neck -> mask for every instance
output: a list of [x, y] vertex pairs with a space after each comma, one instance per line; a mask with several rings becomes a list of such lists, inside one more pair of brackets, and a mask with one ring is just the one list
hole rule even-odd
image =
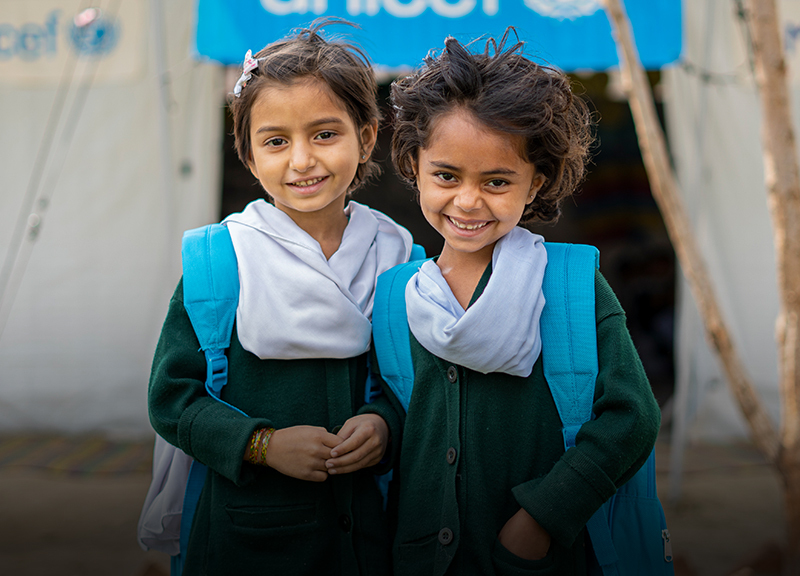
[[324, 255], [328, 260], [338, 250], [345, 230], [349, 221], [343, 212], [342, 214], [334, 220], [330, 219], [320, 222], [318, 226], [303, 229], [319, 243]]
[[450, 248], [446, 243], [438, 260], [437, 264], [455, 297], [465, 311], [484, 272], [492, 259], [494, 244], [485, 247], [478, 252], [470, 253], [460, 252]]
[[290, 211], [276, 204], [277, 207], [287, 213], [298, 226], [318, 242], [327, 260], [339, 249], [343, 235], [348, 223], [348, 219], [344, 212], [344, 206], [330, 205], [324, 209], [311, 212]]

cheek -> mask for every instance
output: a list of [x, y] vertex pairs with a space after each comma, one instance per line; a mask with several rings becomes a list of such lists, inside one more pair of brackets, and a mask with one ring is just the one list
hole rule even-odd
[[518, 221], [520, 219], [528, 205], [527, 200], [530, 194], [528, 191], [523, 194], [521, 194], [511, 202], [509, 204], [507, 212], [509, 214]]
[[423, 214], [427, 221], [431, 224], [435, 224], [434, 220], [437, 218], [440, 210], [439, 202], [437, 202], [436, 196], [427, 191], [424, 186], [419, 189], [419, 204]]
[[437, 195], [430, 190], [430, 189], [424, 182], [422, 186], [418, 186], [419, 194], [419, 202], [423, 212], [430, 211], [436, 211], [438, 208], [440, 203]]
[[440, 212], [436, 210], [431, 209], [431, 207], [423, 204], [421, 204], [421, 209], [423, 216], [428, 224], [435, 230], [442, 234], [442, 222], [443, 218]]

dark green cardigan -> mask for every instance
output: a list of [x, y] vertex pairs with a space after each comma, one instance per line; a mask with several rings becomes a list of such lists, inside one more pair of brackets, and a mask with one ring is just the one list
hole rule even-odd
[[[593, 410], [597, 418], [581, 427], [575, 447], [565, 453], [560, 420], [542, 370], [541, 356], [527, 379], [498, 373], [482, 374], [457, 365], [455, 383], [447, 376], [452, 364], [427, 352], [411, 335], [415, 375], [414, 389], [403, 428], [392, 430], [395, 446], [400, 445], [397, 508], [397, 530], [393, 551], [396, 576], [441, 575], [567, 575], [587, 574], [584, 523], [643, 464], [655, 444], [661, 414], [627, 330], [624, 312], [600, 272], [596, 276], [596, 309], [599, 369]], [[522, 506], [552, 535], [549, 555], [538, 561], [527, 561], [513, 555], [498, 543], [497, 536], [504, 524]], [[491, 273], [488, 268], [473, 297], [473, 302], [482, 292]]]
[[[222, 398], [251, 416], [245, 417], [208, 396], [204, 388], [206, 362], [183, 305], [181, 281], [172, 299], [154, 358], [148, 396], [150, 420], [156, 432], [210, 468], [192, 527], [184, 575], [207, 574], [356, 575], [389, 574], [389, 534], [374, 476], [375, 469], [334, 477], [320, 483], [292, 479], [271, 469], [242, 462], [251, 433], [258, 428], [272, 426], [279, 429], [296, 425], [321, 426], [331, 431], [359, 411], [363, 404], [366, 373], [366, 354], [351, 359], [261, 360], [241, 347], [235, 329], [229, 352], [229, 379]], [[385, 397], [369, 409], [396, 419]]]

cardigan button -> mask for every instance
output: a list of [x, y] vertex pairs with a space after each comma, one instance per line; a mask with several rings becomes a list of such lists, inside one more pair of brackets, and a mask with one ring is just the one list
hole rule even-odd
[[341, 515], [339, 519], [340, 528], [345, 532], [349, 532], [351, 528], [351, 518], [347, 515]]
[[451, 447], [447, 450], [446, 457], [446, 459], [448, 464], [453, 464], [456, 460], [457, 452], [455, 448]]
[[456, 367], [454, 366], [450, 366], [447, 370], [447, 375], [448, 379], [451, 383], [455, 383], [457, 381], [458, 377], [458, 372]]
[[438, 542], [444, 546], [446, 546], [453, 542], [453, 533], [451, 529], [447, 528], [444, 528], [439, 531], [438, 536]]

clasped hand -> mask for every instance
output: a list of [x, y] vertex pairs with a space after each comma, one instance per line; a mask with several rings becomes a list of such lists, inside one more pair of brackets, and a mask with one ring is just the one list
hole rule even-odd
[[377, 464], [385, 453], [389, 435], [388, 427], [381, 416], [373, 414], [365, 414], [352, 417], [346, 421], [336, 435], [320, 427], [310, 426], [297, 426], [276, 430], [273, 434], [266, 452], [266, 465], [286, 475], [303, 480], [319, 482], [325, 481], [330, 474], [340, 474], [353, 472]]

